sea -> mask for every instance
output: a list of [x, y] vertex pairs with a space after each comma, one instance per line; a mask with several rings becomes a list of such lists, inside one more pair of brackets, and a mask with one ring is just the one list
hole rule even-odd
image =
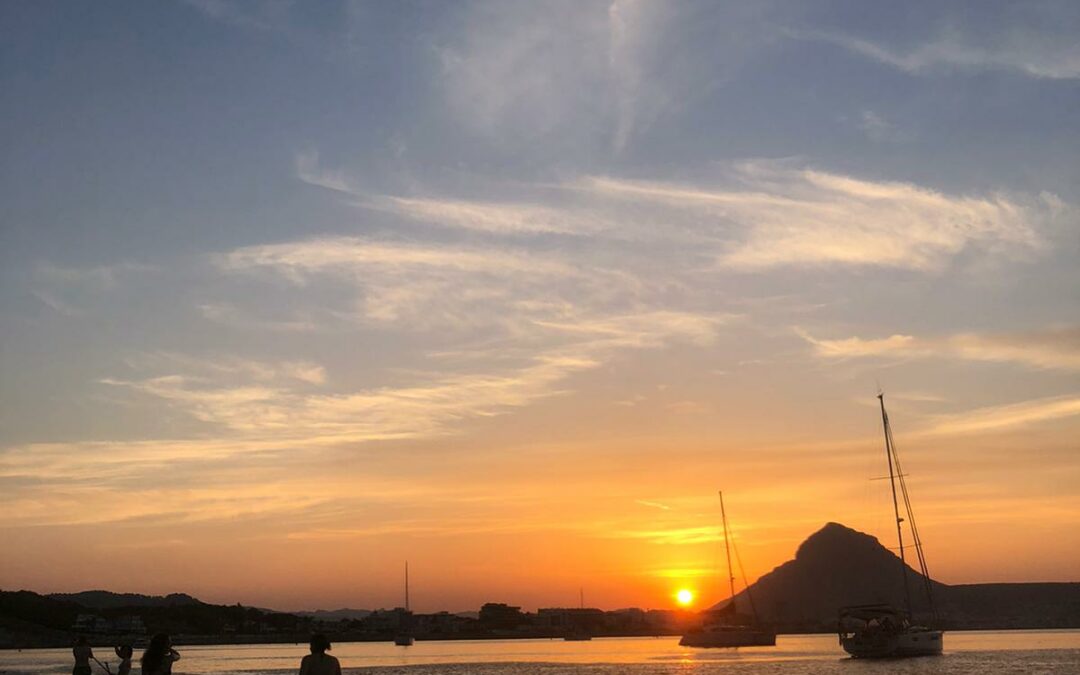
[[[834, 635], [780, 635], [775, 647], [728, 649], [699, 649], [679, 647], [677, 637], [639, 638], [601, 638], [580, 642], [548, 640], [421, 641], [410, 647], [398, 647], [390, 643], [337, 643], [332, 650], [346, 671], [374, 675], [567, 675], [581, 673], [588, 675], [760, 674], [767, 675], [861, 675], [879, 673], [972, 675], [1017, 674], [1080, 675], [1080, 630], [1036, 630], [1028, 631], [954, 631], [945, 634], [945, 653], [940, 656], [892, 660], [856, 660], [846, 657]], [[298, 671], [300, 659], [308, 651], [305, 644], [227, 645], [178, 647], [183, 657], [173, 668], [178, 675], [275, 674]], [[70, 649], [0, 650], [0, 672], [4, 675], [57, 675], [71, 672], [72, 660]], [[109, 647], [94, 648], [98, 658], [107, 663], [117, 661]]]

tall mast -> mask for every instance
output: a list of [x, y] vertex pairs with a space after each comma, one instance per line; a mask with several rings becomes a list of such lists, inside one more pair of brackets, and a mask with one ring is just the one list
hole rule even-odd
[[886, 451], [889, 469], [889, 474], [899, 548], [899, 556], [905, 601], [908, 618], [912, 616], [911, 600], [908, 585], [907, 570], [901, 524], [903, 520], [900, 515], [897, 498], [896, 481], [893, 458], [894, 458], [890, 426], [884, 404], [884, 394], [879, 392], [878, 396], [882, 417]]
[[408, 611], [410, 610], [409, 596], [409, 578], [408, 563], [409, 562], [405, 561], [405, 610]]
[[584, 609], [583, 591], [583, 587], [581, 587], [580, 589], [579, 587], [580, 603], [580, 609]]
[[734, 603], [735, 593], [735, 587], [734, 583], [735, 579], [732, 569], [728, 529], [722, 494], [722, 491], [719, 491], [719, 495], [722, 513], [722, 521], [724, 533], [724, 538], [728, 573], [730, 588], [730, 592], [731, 602]]

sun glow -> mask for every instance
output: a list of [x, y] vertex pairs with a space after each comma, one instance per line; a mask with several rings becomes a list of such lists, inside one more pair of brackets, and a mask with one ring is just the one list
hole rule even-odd
[[679, 605], [686, 607], [692, 603], [694, 599], [694, 595], [692, 591], [688, 589], [681, 589], [676, 592], [675, 597]]

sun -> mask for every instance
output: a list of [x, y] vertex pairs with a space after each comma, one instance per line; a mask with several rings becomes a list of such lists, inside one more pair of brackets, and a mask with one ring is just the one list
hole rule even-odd
[[688, 589], [681, 589], [676, 592], [675, 597], [679, 605], [686, 607], [693, 603], [694, 595], [692, 591]]

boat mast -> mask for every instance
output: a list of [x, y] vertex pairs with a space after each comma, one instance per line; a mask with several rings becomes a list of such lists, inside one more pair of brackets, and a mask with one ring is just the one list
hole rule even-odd
[[911, 599], [908, 585], [907, 570], [901, 524], [903, 520], [900, 515], [898, 505], [893, 457], [894, 451], [891, 440], [891, 431], [884, 403], [884, 394], [879, 392], [878, 397], [881, 410], [889, 470], [889, 474], [899, 548], [899, 556], [905, 601], [905, 605], [909, 619], [912, 615]]
[[722, 514], [722, 521], [724, 533], [724, 538], [730, 589], [731, 602], [734, 607], [735, 591], [735, 587], [734, 583], [735, 579], [732, 568], [728, 529], [722, 494], [722, 491], [719, 491], [719, 495]]
[[408, 611], [410, 610], [409, 596], [409, 580], [408, 563], [409, 562], [405, 561], [405, 610]]

